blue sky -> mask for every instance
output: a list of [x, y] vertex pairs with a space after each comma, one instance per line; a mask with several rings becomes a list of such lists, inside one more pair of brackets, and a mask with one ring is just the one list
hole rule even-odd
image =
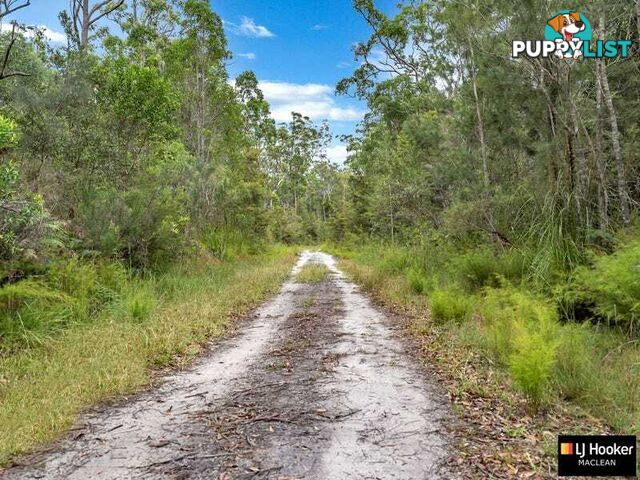
[[[292, 110], [308, 115], [315, 121], [328, 120], [335, 135], [352, 133], [367, 108], [363, 103], [346, 97], [336, 97], [333, 93], [336, 82], [351, 73], [356, 66], [351, 48], [355, 42], [367, 39], [370, 33], [365, 22], [352, 8], [351, 0], [211, 0], [212, 7], [223, 19], [230, 49], [234, 57], [228, 64], [231, 79], [244, 70], [253, 70], [260, 81], [261, 87], [272, 106], [272, 114], [277, 121], [285, 121]], [[31, 25], [46, 26], [49, 37], [59, 41], [61, 29], [57, 16], [59, 11], [68, 7], [68, 0], [32, 0], [32, 5], [16, 14], [14, 18]], [[328, 153], [330, 158], [337, 162], [342, 162], [346, 154], [344, 147], [336, 139]], [[376, 5], [389, 13], [393, 11], [396, 0], [377, 0]]]

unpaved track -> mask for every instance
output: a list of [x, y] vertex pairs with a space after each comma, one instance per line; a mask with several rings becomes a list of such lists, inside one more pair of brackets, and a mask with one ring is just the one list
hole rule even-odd
[[284, 284], [279, 295], [257, 310], [252, 318], [241, 325], [238, 334], [213, 346], [210, 352], [193, 369], [166, 377], [160, 386], [120, 405], [103, 407], [84, 417], [76, 430], [49, 452], [22, 458], [21, 464], [0, 474], [0, 478], [95, 479], [175, 478], [220, 479], [418, 479], [453, 478], [445, 468], [448, 452], [442, 425], [447, 421], [446, 404], [420, 368], [411, 358], [391, 323], [341, 274], [331, 256], [317, 252], [303, 252], [292, 274], [308, 262], [325, 264], [332, 272], [326, 281], [312, 285], [296, 283], [294, 276]]

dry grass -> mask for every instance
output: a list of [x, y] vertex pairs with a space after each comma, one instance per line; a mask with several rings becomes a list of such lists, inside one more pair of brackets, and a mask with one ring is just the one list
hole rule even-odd
[[296, 280], [300, 283], [305, 283], [312, 284], [319, 283], [325, 280], [329, 273], [329, 269], [325, 265], [319, 264], [305, 264], [301, 269], [297, 275]]
[[246, 313], [270, 293], [275, 292], [290, 270], [294, 259], [290, 252], [282, 251], [271, 256], [211, 266], [185, 269], [154, 281], [152, 289], [160, 298], [144, 319], [124, 319], [116, 312], [107, 312], [93, 323], [74, 326], [39, 347], [0, 359], [0, 464], [6, 464], [12, 457], [54, 438], [72, 425], [78, 413], [89, 406], [114, 396], [132, 392], [150, 383], [154, 368], [185, 361], [199, 351], [199, 346], [207, 339], [223, 333], [230, 320]]

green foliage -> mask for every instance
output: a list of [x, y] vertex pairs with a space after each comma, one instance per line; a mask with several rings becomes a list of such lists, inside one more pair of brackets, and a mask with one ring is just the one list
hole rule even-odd
[[147, 285], [139, 285], [127, 294], [122, 301], [121, 307], [127, 317], [124, 318], [128, 318], [135, 322], [141, 322], [147, 319], [157, 306], [158, 301], [157, 294]]
[[430, 288], [430, 284], [429, 280], [424, 276], [422, 272], [415, 268], [411, 268], [408, 272], [408, 279], [413, 293], [419, 294], [427, 292]]
[[568, 399], [578, 399], [582, 396], [591, 394], [596, 389], [598, 384], [596, 374], [599, 367], [597, 360], [597, 335], [591, 328], [589, 324], [576, 324], [568, 323], [563, 326], [558, 342], [557, 361], [554, 376], [554, 381], [562, 397]]
[[[539, 335], [546, 341], [552, 343], [557, 336], [559, 325], [556, 311], [551, 304], [526, 291], [507, 286], [499, 289], [490, 288], [486, 290], [484, 300], [481, 307], [481, 313], [486, 322], [487, 336], [486, 340], [488, 349], [495, 358], [506, 364], [509, 358], [516, 348], [515, 343], [519, 334], [526, 342], [528, 334]], [[532, 339], [534, 343], [538, 340]]]
[[0, 151], [16, 146], [19, 140], [18, 129], [17, 123], [13, 120], [1, 114], [0, 115]]
[[246, 256], [256, 251], [256, 243], [244, 233], [234, 228], [220, 226], [218, 227], [208, 227], [202, 232], [200, 236], [202, 244], [208, 251], [218, 259], [222, 261], [232, 260], [241, 257]]
[[445, 323], [452, 322], [461, 323], [469, 319], [473, 311], [474, 305], [473, 298], [468, 297], [464, 292], [454, 288], [436, 289], [429, 294], [429, 306], [431, 314], [431, 318], [438, 323]]
[[112, 62], [108, 61], [102, 65], [104, 86], [100, 91], [99, 100], [104, 108], [113, 116], [118, 128], [123, 130], [125, 134], [130, 135], [136, 131], [143, 132], [147, 136], [163, 136], [172, 131], [171, 120], [178, 106], [177, 96], [172, 87], [171, 83], [156, 69], [132, 64], [125, 58], [120, 58]]
[[36, 344], [74, 324], [94, 321], [102, 310], [124, 301], [122, 293], [130, 289], [133, 283], [123, 266], [117, 263], [101, 261], [91, 262], [73, 258], [53, 261], [37, 281], [30, 279], [7, 285], [0, 289], [0, 350], [13, 350], [22, 346], [30, 346]]
[[617, 325], [629, 332], [637, 332], [640, 325], [640, 241], [634, 239], [610, 255], [602, 255], [594, 257], [593, 266], [581, 266], [574, 270], [567, 284], [559, 288], [557, 292], [562, 311], [570, 318], [581, 320], [589, 317]]
[[517, 385], [522, 391], [536, 406], [542, 404], [549, 396], [549, 386], [556, 359], [556, 345], [539, 332], [533, 332], [526, 328], [522, 328], [516, 335], [514, 340], [513, 351], [509, 358], [509, 370]]

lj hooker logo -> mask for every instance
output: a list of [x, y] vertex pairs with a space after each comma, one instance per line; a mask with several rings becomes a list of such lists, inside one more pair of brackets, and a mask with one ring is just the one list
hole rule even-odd
[[533, 58], [556, 56], [562, 58], [613, 58], [618, 56], [625, 58], [630, 55], [631, 40], [600, 40], [592, 41], [593, 32], [590, 22], [582, 13], [572, 10], [563, 10], [548, 19], [544, 33], [544, 40], [516, 40], [512, 42], [512, 57], [517, 58], [523, 55]]
[[583, 436], [561, 435], [558, 438], [558, 476], [636, 476], [636, 436]]

